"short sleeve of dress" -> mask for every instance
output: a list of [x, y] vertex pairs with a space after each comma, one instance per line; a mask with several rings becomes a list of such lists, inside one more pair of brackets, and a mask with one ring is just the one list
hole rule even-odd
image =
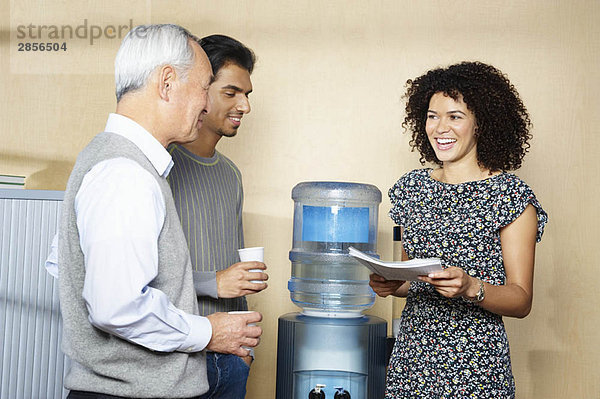
[[414, 197], [415, 189], [417, 185], [419, 170], [415, 170], [404, 175], [389, 189], [388, 193], [392, 206], [389, 212], [390, 218], [398, 225], [405, 226], [411, 206], [411, 198]]
[[522, 180], [516, 176], [511, 174], [507, 174], [507, 179], [501, 182], [497, 188], [497, 204], [496, 211], [497, 215], [496, 220], [498, 229], [510, 224], [520, 216], [529, 204], [533, 205], [536, 210], [537, 216], [537, 228], [536, 241], [539, 242], [543, 234], [545, 226], [548, 220], [548, 216], [537, 199], [532, 189]]

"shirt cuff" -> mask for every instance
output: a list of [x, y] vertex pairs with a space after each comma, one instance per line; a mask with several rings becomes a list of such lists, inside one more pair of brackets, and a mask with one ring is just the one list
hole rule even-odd
[[58, 278], [58, 233], [56, 233], [52, 241], [49, 254], [45, 262], [45, 267], [48, 273], [54, 277], [54, 278]]
[[181, 352], [198, 352], [204, 350], [209, 343], [212, 337], [212, 326], [208, 318], [200, 316], [185, 314], [184, 316], [190, 327], [189, 333], [186, 339], [178, 349]]
[[218, 300], [217, 284], [216, 277], [216, 271], [201, 272], [199, 271], [193, 271], [193, 279], [195, 291], [197, 296], [208, 296]]

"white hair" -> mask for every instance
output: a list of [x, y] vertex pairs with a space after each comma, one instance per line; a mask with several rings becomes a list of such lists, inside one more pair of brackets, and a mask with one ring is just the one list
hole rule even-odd
[[156, 68], [166, 65], [172, 65], [184, 80], [189, 70], [192, 66], [194, 61], [194, 52], [188, 40], [197, 40], [197, 38], [180, 26], [172, 24], [157, 24], [155, 25], [143, 25], [137, 26], [130, 31], [123, 40], [116, 56], [115, 63], [115, 77], [117, 102], [119, 102], [123, 95], [129, 92], [137, 90], [145, 86], [149, 77]]

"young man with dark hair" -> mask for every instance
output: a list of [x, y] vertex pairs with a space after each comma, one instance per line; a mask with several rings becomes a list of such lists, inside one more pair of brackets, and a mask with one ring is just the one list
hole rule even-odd
[[[209, 89], [210, 111], [204, 118], [199, 137], [193, 142], [169, 147], [175, 163], [169, 178], [176, 206], [189, 247], [193, 266], [194, 283], [201, 315], [223, 312], [247, 310], [245, 295], [256, 293], [266, 288], [267, 273], [251, 272], [251, 269], [267, 269], [263, 262], [239, 262], [238, 249], [244, 247], [242, 223], [243, 189], [240, 171], [231, 160], [216, 150], [216, 145], [222, 137], [235, 137], [243, 117], [250, 112], [249, 96], [252, 91], [251, 75], [256, 60], [253, 52], [237, 40], [223, 35], [211, 35], [198, 41], [210, 60], [215, 80]], [[202, 398], [244, 398], [246, 383], [252, 358], [251, 353], [244, 357], [208, 351], [207, 356], [207, 369], [210, 389]]]

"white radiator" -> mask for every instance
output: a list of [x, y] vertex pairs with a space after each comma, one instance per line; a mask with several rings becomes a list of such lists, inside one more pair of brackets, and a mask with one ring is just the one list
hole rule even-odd
[[63, 191], [13, 190], [0, 189], [0, 343], [0, 399], [58, 399], [66, 397], [67, 391], [63, 389], [63, 378], [67, 362], [60, 348], [62, 328], [60, 319], [57, 282], [45, 271], [44, 264], [53, 237], [57, 229], [60, 204], [63, 197]]

